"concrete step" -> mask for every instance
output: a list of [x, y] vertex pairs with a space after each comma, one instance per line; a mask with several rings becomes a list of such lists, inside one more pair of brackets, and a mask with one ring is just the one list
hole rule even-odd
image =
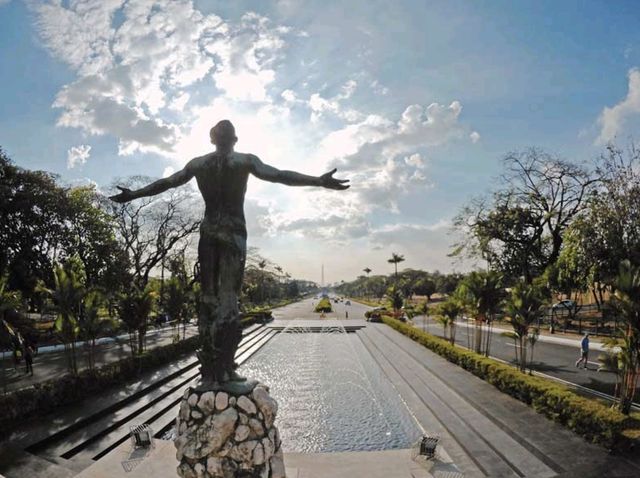
[[[54, 421], [49, 427], [42, 427], [42, 423], [35, 424], [34, 433], [23, 434], [22, 441], [26, 438], [36, 438], [25, 446], [28, 451], [34, 453], [40, 453], [58, 442], [74, 442], [73, 438], [65, 439], [79, 430], [82, 434], [87, 429], [97, 429], [109, 427], [101, 419], [116, 421], [109, 417], [121, 415], [120, 410], [130, 410], [126, 405], [133, 404], [134, 409], [139, 407], [138, 402], [148, 396], [153, 399], [167, 389], [166, 384], [171, 388], [175, 380], [181, 381], [183, 375], [197, 368], [198, 362], [195, 357], [191, 356], [174, 364], [168, 365], [145, 375], [146, 377], [132, 384], [121, 386], [109, 391], [105, 397], [97, 397], [78, 406], [72, 407], [67, 413], [70, 419]], [[244, 350], [248, 344], [257, 339], [269, 330], [261, 324], [247, 333], [241, 342], [239, 350]], [[86, 413], [89, 406], [92, 413]], [[97, 428], [91, 424], [98, 423]], [[161, 387], [161, 390], [153, 391]]]
[[[37, 446], [39, 452], [52, 457], [58, 456], [70, 460], [88, 460], [97, 459], [128, 439], [130, 426], [145, 423], [151, 424], [156, 432], [168, 427], [175, 418], [178, 406], [185, 388], [194, 382], [200, 374], [196, 366], [198, 361], [194, 361], [180, 373], [160, 386], [146, 389], [148, 393], [141, 395], [136, 401], [128, 403], [106, 415], [100, 416], [87, 423], [83, 427], [57, 436], [46, 444]], [[242, 341], [236, 356], [238, 363], [243, 363], [277, 333], [260, 325], [252, 331]]]
[[74, 456], [73, 450], [81, 448], [122, 425], [136, 420], [138, 416], [168, 396], [182, 391], [186, 385], [199, 375], [199, 371], [194, 367], [160, 386], [151, 390], [139, 400], [127, 404], [115, 411], [96, 420], [60, 439], [53, 442], [51, 446], [46, 447], [39, 452], [47, 455], [68, 458]]
[[6, 444], [0, 447], [0, 474], [8, 478], [73, 478], [77, 473], [77, 471], [63, 466], [15, 447]]

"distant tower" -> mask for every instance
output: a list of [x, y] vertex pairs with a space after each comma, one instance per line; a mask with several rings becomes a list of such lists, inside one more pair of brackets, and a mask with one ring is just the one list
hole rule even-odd
[[327, 290], [325, 286], [324, 269], [324, 264], [322, 264], [321, 269], [321, 293], [323, 297], [325, 297], [329, 294], [327, 294]]

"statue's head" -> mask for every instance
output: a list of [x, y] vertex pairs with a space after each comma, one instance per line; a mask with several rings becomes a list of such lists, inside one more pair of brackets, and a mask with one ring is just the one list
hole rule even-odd
[[210, 131], [210, 137], [212, 144], [216, 145], [217, 149], [232, 149], [237, 141], [237, 138], [235, 134], [235, 129], [232, 123], [228, 120], [222, 120], [215, 125]]

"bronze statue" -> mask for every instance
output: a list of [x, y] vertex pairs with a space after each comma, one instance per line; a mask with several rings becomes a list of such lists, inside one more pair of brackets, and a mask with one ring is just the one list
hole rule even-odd
[[230, 121], [222, 120], [210, 130], [211, 142], [217, 147], [214, 152], [192, 159], [181, 171], [134, 191], [120, 187], [120, 193], [110, 198], [117, 202], [127, 202], [137, 198], [155, 195], [184, 184], [195, 177], [206, 206], [204, 218], [201, 224], [198, 251], [201, 281], [201, 299], [199, 315], [199, 334], [201, 342], [198, 356], [200, 360], [203, 384], [213, 385], [231, 382], [241, 382], [245, 380], [236, 373], [234, 357], [242, 336], [242, 331], [239, 320], [238, 300], [244, 275], [247, 233], [243, 206], [249, 173], [263, 180], [294, 186], [317, 186], [338, 190], [348, 189], [347, 180], [339, 180], [333, 177], [336, 169], [317, 177], [302, 174], [297, 172], [279, 170], [264, 163], [255, 155], [235, 152], [234, 147], [237, 141], [234, 127]]

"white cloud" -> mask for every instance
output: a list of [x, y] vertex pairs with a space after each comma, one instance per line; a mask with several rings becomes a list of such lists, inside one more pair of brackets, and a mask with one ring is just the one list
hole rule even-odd
[[293, 104], [300, 101], [294, 91], [290, 90], [291, 89], [286, 89], [281, 93], [281, 97], [285, 100], [286, 103]]
[[406, 108], [400, 118], [395, 121], [379, 115], [369, 115], [357, 123], [347, 125], [326, 135], [311, 160], [320, 164], [329, 161], [329, 168], [338, 167], [337, 177], [351, 179], [352, 188], [341, 193], [316, 190], [290, 194], [295, 195], [287, 211], [276, 214], [273, 220], [274, 231], [291, 232], [308, 238], [321, 237], [331, 241], [343, 243], [359, 238], [372, 239], [370, 223], [378, 212], [401, 213], [401, 198], [424, 191], [432, 186], [428, 173], [428, 164], [424, 157], [425, 151], [459, 138], [468, 136], [467, 129], [458, 122], [462, 108], [459, 102], [455, 101], [448, 106], [434, 103], [425, 108], [419, 105], [412, 105]]
[[626, 98], [619, 103], [612, 107], [605, 107], [602, 112], [598, 120], [598, 123], [601, 129], [599, 135], [596, 140], [596, 144], [604, 144], [610, 141], [614, 140], [615, 136], [619, 133], [625, 122], [629, 117], [640, 114], [640, 69], [634, 68], [628, 72], [628, 92]]
[[72, 169], [76, 166], [85, 164], [90, 156], [91, 146], [87, 145], [78, 145], [70, 148], [67, 152], [67, 168]]
[[474, 132], [470, 133], [469, 137], [472, 143], [476, 143], [480, 140], [481, 136], [480, 135], [477, 131], [472, 131]]
[[75, 81], [63, 87], [56, 97], [54, 107], [61, 109], [58, 126], [78, 128], [92, 135], [114, 135], [119, 141], [119, 153], [124, 155], [136, 152], [152, 152], [173, 158], [176, 153], [175, 146], [192, 125], [193, 118], [185, 108], [191, 97], [189, 90], [202, 82], [206, 82], [224, 93], [228, 98], [263, 102], [270, 101], [266, 89], [274, 80], [275, 68], [285, 44], [284, 37], [290, 29], [272, 24], [268, 19], [253, 13], [246, 13], [237, 23], [227, 22], [213, 14], [206, 15], [195, 9], [192, 0], [139, 0], [131, 3], [120, 0], [81, 0], [63, 2], [53, 1], [30, 4], [35, 13], [37, 28], [45, 46], [58, 58], [67, 63], [77, 74]]
[[365, 115], [358, 111], [352, 108], [345, 108], [343, 105], [344, 100], [351, 98], [355, 91], [358, 85], [355, 80], [350, 79], [341, 86], [340, 92], [330, 98], [325, 98], [319, 93], [313, 93], [309, 98], [307, 104], [311, 111], [310, 119], [312, 123], [316, 123], [325, 115], [329, 113], [334, 115], [349, 122], [355, 122], [363, 119]]
[[190, 94], [185, 92], [179, 94], [172, 99], [169, 104], [169, 108], [173, 110], [178, 112], [183, 111], [190, 98]]
[[205, 49], [220, 58], [224, 67], [217, 69], [213, 76], [218, 87], [230, 98], [238, 100], [265, 102], [269, 100], [266, 88], [274, 81], [276, 73], [274, 68], [277, 62], [281, 57], [281, 51], [285, 45], [283, 36], [291, 31], [288, 27], [274, 26], [268, 18], [250, 12], [243, 15], [239, 25], [231, 29], [229, 35], [208, 43]]
[[320, 146], [321, 154], [329, 154], [333, 159], [332, 166], [351, 172], [365, 172], [378, 169], [387, 165], [389, 160], [404, 154], [412, 154], [418, 150], [438, 146], [460, 137], [464, 134], [464, 128], [459, 124], [458, 120], [462, 107], [458, 101], [454, 101], [448, 107], [434, 103], [425, 108], [417, 104], [408, 106], [396, 122], [377, 116], [370, 116], [360, 123], [348, 126], [327, 136]]

